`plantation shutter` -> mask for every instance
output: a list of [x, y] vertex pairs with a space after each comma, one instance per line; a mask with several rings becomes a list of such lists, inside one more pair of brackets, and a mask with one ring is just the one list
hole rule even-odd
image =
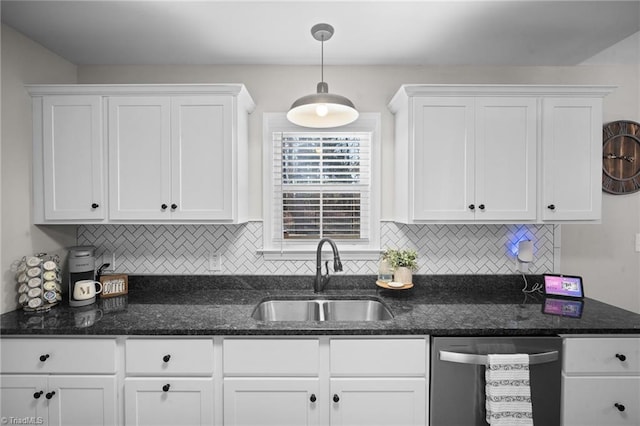
[[283, 242], [305, 241], [328, 237], [333, 239], [364, 242], [369, 240], [371, 201], [371, 134], [364, 132], [351, 133], [299, 132], [273, 132], [273, 195], [274, 199], [273, 226], [273, 240]]

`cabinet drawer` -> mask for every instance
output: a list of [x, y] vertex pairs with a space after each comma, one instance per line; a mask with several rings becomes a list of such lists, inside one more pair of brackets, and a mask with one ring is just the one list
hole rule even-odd
[[564, 344], [564, 372], [569, 373], [611, 373], [640, 374], [640, 338], [630, 337], [614, 338], [566, 338]]
[[319, 367], [319, 341], [315, 339], [226, 339], [223, 344], [223, 367], [225, 375], [277, 376], [303, 375], [307, 376], [318, 375]]
[[211, 375], [213, 371], [213, 341], [209, 339], [128, 339], [125, 344], [126, 374], [136, 375]]
[[[564, 376], [563, 381], [563, 426], [586, 426], [591, 425], [595, 426], [640, 425], [640, 408], [638, 404], [640, 400], [640, 377], [568, 377]], [[620, 411], [615, 404], [624, 405], [624, 411]]]
[[332, 376], [356, 376], [360, 375], [373, 376], [424, 375], [426, 371], [427, 355], [427, 342], [423, 339], [331, 339], [330, 344], [330, 367]]
[[79, 339], [55, 338], [3, 338], [0, 346], [1, 354], [1, 369], [3, 373], [86, 373], [91, 374], [116, 373], [116, 344], [114, 339], [89, 339], [85, 338]]

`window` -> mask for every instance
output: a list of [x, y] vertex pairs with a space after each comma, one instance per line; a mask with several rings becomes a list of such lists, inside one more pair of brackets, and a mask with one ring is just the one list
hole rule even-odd
[[264, 162], [265, 166], [264, 233], [264, 253], [269, 258], [309, 258], [303, 254], [315, 251], [319, 238], [328, 237], [337, 241], [341, 253], [351, 253], [356, 258], [366, 258], [377, 257], [379, 253], [379, 206], [378, 202], [379, 174], [376, 167], [379, 161], [379, 114], [362, 114], [358, 120], [350, 125], [333, 129], [309, 129], [290, 124], [283, 114], [264, 114]]

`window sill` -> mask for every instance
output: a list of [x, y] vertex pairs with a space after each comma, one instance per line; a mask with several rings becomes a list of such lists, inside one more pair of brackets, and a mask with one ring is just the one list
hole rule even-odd
[[[316, 250], [296, 249], [263, 249], [257, 251], [263, 255], [265, 260], [274, 261], [280, 261], [303, 260], [307, 261], [316, 259]], [[379, 260], [382, 252], [380, 249], [342, 249], [338, 246], [339, 253], [341, 260]], [[332, 259], [332, 253], [330, 248], [327, 244], [323, 248], [323, 259]]]

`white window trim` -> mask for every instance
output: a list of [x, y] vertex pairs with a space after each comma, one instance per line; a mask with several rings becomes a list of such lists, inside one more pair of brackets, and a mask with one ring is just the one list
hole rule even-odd
[[337, 128], [321, 129], [310, 129], [295, 125], [288, 121], [285, 113], [263, 113], [263, 249], [259, 250], [266, 260], [309, 260], [314, 259], [318, 241], [303, 245], [297, 244], [288, 247], [272, 240], [273, 222], [272, 213], [274, 209], [272, 160], [273, 156], [273, 132], [312, 132], [316, 133], [341, 131], [348, 132], [371, 132], [371, 168], [370, 237], [368, 243], [351, 244], [341, 241], [337, 243], [341, 258], [357, 260], [377, 260], [381, 254], [380, 243], [380, 198], [381, 184], [380, 180], [381, 170], [381, 113], [361, 113], [356, 121], [348, 125]]

